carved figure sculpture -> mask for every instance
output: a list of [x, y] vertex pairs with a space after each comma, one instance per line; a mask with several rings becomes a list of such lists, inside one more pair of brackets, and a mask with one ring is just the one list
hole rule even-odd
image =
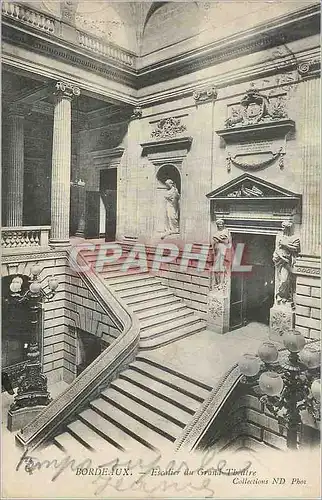
[[179, 226], [180, 208], [179, 204], [180, 196], [175, 184], [171, 179], [168, 179], [164, 182], [167, 188], [167, 192], [165, 196], [165, 223], [166, 227], [165, 230], [165, 234], [161, 238], [162, 240], [166, 236], [172, 234], [179, 234]]
[[213, 236], [214, 265], [213, 267], [214, 271], [214, 277], [213, 288], [220, 289], [224, 291], [227, 285], [227, 278], [230, 261], [230, 255], [228, 251], [231, 247], [231, 241], [232, 243], [231, 235], [229, 231], [226, 227], [223, 219], [218, 219], [216, 222], [217, 228], [217, 232]]
[[292, 269], [296, 259], [300, 252], [300, 239], [296, 236], [292, 234], [292, 223], [289, 221], [282, 221], [282, 227], [283, 233], [277, 236], [275, 250], [273, 254], [273, 261], [277, 270], [278, 286], [276, 294], [276, 299], [277, 303], [293, 302], [294, 283]]

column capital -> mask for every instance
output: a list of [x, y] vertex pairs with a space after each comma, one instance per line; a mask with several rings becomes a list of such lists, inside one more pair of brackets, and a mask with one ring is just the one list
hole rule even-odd
[[64, 98], [72, 99], [73, 97], [77, 97], [80, 95], [80, 91], [79, 87], [69, 82], [59, 81], [55, 84], [54, 95], [63, 97]]

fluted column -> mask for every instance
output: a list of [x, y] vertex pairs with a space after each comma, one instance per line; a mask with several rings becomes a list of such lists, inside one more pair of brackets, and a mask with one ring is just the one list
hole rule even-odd
[[318, 78], [313, 78], [302, 82], [304, 94], [303, 99], [304, 108], [303, 117], [303, 154], [303, 176], [302, 180], [303, 198], [302, 221], [302, 240], [301, 249], [302, 253], [312, 255], [320, 255], [320, 203], [321, 199], [320, 188], [320, 82]]
[[23, 197], [24, 175], [24, 110], [19, 108], [10, 110], [9, 121], [9, 139], [8, 160], [7, 195], [6, 218], [7, 219], [6, 224], [9, 227], [23, 226]]
[[80, 89], [69, 83], [61, 82], [57, 82], [55, 89], [54, 125], [53, 132], [52, 169], [51, 202], [51, 231], [50, 244], [53, 246], [65, 246], [69, 245], [70, 198], [71, 156], [71, 101], [74, 96], [80, 96]]

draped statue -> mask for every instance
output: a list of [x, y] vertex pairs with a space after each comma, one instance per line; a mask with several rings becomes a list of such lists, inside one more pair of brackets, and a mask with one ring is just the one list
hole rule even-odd
[[165, 234], [160, 238], [162, 239], [171, 234], [178, 234], [179, 232], [180, 204], [179, 206], [180, 195], [176, 186], [174, 182], [170, 178], [164, 182], [167, 188], [167, 192], [165, 196]]
[[214, 263], [213, 267], [214, 273], [213, 288], [221, 289], [224, 290], [227, 285], [227, 280], [228, 272], [230, 265], [230, 254], [229, 250], [231, 246], [232, 239], [229, 230], [225, 226], [224, 219], [217, 219], [216, 224], [217, 226], [217, 230], [213, 236], [213, 241]]
[[273, 254], [273, 259], [277, 272], [278, 283], [276, 295], [276, 299], [277, 303], [293, 302], [294, 284], [292, 269], [296, 259], [300, 252], [300, 239], [296, 236], [292, 234], [292, 223], [289, 221], [282, 221], [282, 227], [283, 233], [278, 235], [277, 234], [275, 250]]

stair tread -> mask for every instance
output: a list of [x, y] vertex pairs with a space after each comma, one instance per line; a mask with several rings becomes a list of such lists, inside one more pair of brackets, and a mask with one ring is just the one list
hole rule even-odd
[[111, 452], [115, 454], [121, 453], [121, 450], [103, 438], [93, 430], [80, 420], [76, 420], [67, 426], [70, 430], [76, 434], [83, 440], [92, 448], [96, 451], [101, 452]]
[[122, 425], [127, 431], [131, 431], [133, 433], [139, 438], [147, 443], [158, 451], [160, 444], [162, 450], [165, 444], [166, 445], [172, 442], [152, 429], [148, 427], [129, 415], [125, 413], [108, 402], [101, 398], [99, 398], [91, 402], [91, 407], [103, 411], [107, 418], [112, 418], [118, 425]]
[[142, 331], [146, 330], [147, 328], [156, 327], [163, 324], [171, 321], [177, 319], [184, 317], [195, 316], [195, 312], [187, 307], [183, 306], [180, 310], [163, 312], [158, 315], [151, 318], [145, 319], [140, 318], [140, 322], [141, 330]]
[[155, 366], [148, 363], [143, 360], [136, 360], [129, 366], [138, 368], [149, 374], [154, 376], [160, 379], [165, 382], [172, 384], [178, 388], [188, 392], [203, 400], [209, 396], [210, 391], [199, 386], [174, 374], [168, 372], [164, 370], [160, 367]]
[[181, 300], [170, 293], [166, 296], [157, 297], [153, 299], [152, 299], [148, 302], [137, 303], [130, 306], [133, 311], [133, 312], [138, 313], [149, 310], [153, 310], [161, 305], [162, 307], [166, 305], [166, 304], [179, 303], [183, 304]]
[[121, 446], [127, 451], [134, 451], [140, 454], [146, 452], [148, 448], [132, 437], [119, 427], [113, 423], [106, 419], [90, 408], [89, 408], [80, 412], [80, 417], [90, 424], [104, 435], [110, 438]]
[[133, 283], [146, 280], [151, 278], [155, 279], [157, 279], [148, 272], [140, 272], [142, 273], [129, 274], [125, 274], [121, 276], [114, 278], [106, 277], [106, 280], [107, 278], [109, 284], [114, 285], [120, 285], [128, 283]]
[[141, 325], [143, 323], [142, 322], [151, 318], [151, 319], [164, 313], [167, 313], [171, 311], [175, 311], [183, 309], [190, 309], [185, 305], [184, 305], [180, 299], [179, 299], [175, 301], [175, 302], [167, 304], [163, 304], [163, 303], [159, 306], [155, 307], [155, 309], [151, 310], [144, 310], [140, 312], [136, 312], [136, 314], [140, 320]]
[[121, 282], [119, 281], [116, 282], [108, 280], [108, 284], [113, 288], [113, 290], [119, 293], [126, 290], [135, 289], [141, 289], [150, 285], [151, 286], [156, 284], [158, 285], [162, 284], [161, 281], [154, 277], [148, 276], [150, 277], [145, 277], [137, 279], [130, 277], [131, 279], [126, 280]]
[[158, 396], [152, 394], [144, 389], [133, 384], [129, 381], [125, 379], [118, 378], [112, 382], [111, 387], [119, 389], [123, 391], [130, 397], [134, 397], [140, 400], [142, 404], [146, 404], [152, 407], [156, 410], [159, 410], [163, 413], [170, 417], [179, 421], [183, 424], [186, 425], [191, 418], [190, 414]]
[[80, 455], [83, 456], [88, 456], [93, 452], [88, 449], [82, 444], [73, 436], [67, 431], [54, 437], [53, 441], [64, 448], [65, 451], [72, 456], [77, 457]]
[[193, 313], [188, 316], [181, 318], [173, 318], [166, 323], [150, 327], [145, 330], [141, 332], [141, 339], [144, 339], [154, 337], [158, 335], [162, 335], [164, 333], [168, 333], [175, 329], [176, 330], [182, 327], [186, 327], [186, 326], [199, 323], [204, 323], [201, 319]]
[[139, 286], [133, 287], [119, 291], [115, 290], [118, 295], [122, 298], [125, 299], [128, 297], [139, 297], [148, 293], [154, 293], [158, 291], [164, 291], [162, 290], [168, 291], [167, 287], [157, 282], [154, 282], [156, 283]]
[[137, 372], [129, 367], [128, 369], [121, 373], [120, 377], [126, 376], [133, 382], [137, 382], [141, 384], [145, 387], [147, 391], [152, 390], [158, 394], [160, 394], [160, 397], [166, 397], [171, 400], [174, 404], [178, 403], [180, 404], [189, 411], [193, 413], [197, 410], [200, 405], [201, 404], [190, 397], [183, 394], [175, 389], [171, 388], [167, 386], [161, 382], [156, 381], [152, 379], [147, 376]]
[[201, 331], [206, 327], [206, 323], [201, 320], [197, 323], [193, 324], [181, 329], [163, 333], [163, 334], [156, 337], [150, 337], [141, 338], [139, 344], [142, 350], [155, 348], [166, 345], [181, 339], [187, 336], [197, 333]]
[[158, 290], [154, 292], [147, 292], [136, 297], [132, 295], [131, 297], [124, 298], [128, 305], [137, 304], [141, 302], [145, 302], [158, 298], [170, 296], [173, 294], [166, 288], [163, 290]]
[[161, 431], [166, 433], [175, 438], [179, 435], [183, 428], [179, 426], [171, 421], [138, 403], [134, 401], [120, 392], [109, 386], [105, 391], [101, 392], [110, 400], [118, 404], [123, 408], [129, 411], [134, 414]]

